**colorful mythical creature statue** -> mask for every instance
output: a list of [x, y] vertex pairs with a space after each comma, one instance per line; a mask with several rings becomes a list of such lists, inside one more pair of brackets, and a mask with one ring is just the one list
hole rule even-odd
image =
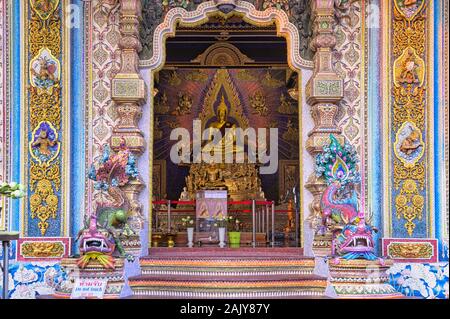
[[374, 243], [372, 235], [376, 229], [365, 222], [364, 211], [359, 209], [358, 200], [354, 186], [360, 182], [360, 177], [357, 171], [357, 154], [354, 148], [346, 142], [343, 147], [339, 143], [333, 135], [330, 135], [331, 142], [329, 146], [324, 146], [324, 151], [316, 157], [316, 172], [319, 177], [323, 176], [327, 182], [328, 186], [323, 193], [321, 201], [322, 215], [322, 224], [319, 231], [325, 233], [328, 229], [333, 233], [332, 256], [340, 256], [346, 259], [354, 259], [361, 258], [371, 260], [378, 259], [374, 253]]
[[78, 237], [81, 255], [78, 264], [82, 269], [88, 264], [91, 259], [96, 259], [107, 268], [114, 268], [114, 262], [113, 254], [117, 252], [122, 257], [132, 258], [125, 253], [121, 241], [121, 237], [135, 234], [128, 224], [128, 211], [131, 207], [128, 199], [121, 187], [126, 185], [130, 180], [138, 176], [135, 159], [133, 155], [123, 143], [120, 149], [117, 153], [112, 154], [108, 145], [104, 146], [103, 155], [91, 167], [89, 174], [89, 178], [94, 180], [94, 188], [100, 191], [98, 198], [94, 202], [93, 209], [87, 220], [85, 229], [81, 230]]

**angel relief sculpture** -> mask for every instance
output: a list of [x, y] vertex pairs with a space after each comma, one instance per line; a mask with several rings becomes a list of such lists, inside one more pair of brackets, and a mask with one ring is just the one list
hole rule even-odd
[[415, 163], [420, 160], [423, 155], [424, 151], [424, 143], [422, 140], [422, 135], [419, 129], [411, 122], [405, 122], [402, 126], [397, 133], [396, 138], [394, 151], [397, 157], [403, 162], [406, 167], [414, 166]]
[[418, 56], [413, 48], [410, 47], [405, 49], [403, 53], [394, 63], [394, 82], [397, 86], [402, 85], [422, 85], [424, 81], [424, 61]]
[[59, 62], [51, 53], [47, 48], [43, 48], [35, 58], [31, 60], [30, 65], [30, 82], [32, 87], [37, 89], [39, 94], [45, 93], [52, 94], [54, 87], [58, 86], [60, 77], [60, 66]]
[[59, 151], [60, 145], [58, 141], [58, 134], [56, 130], [51, 123], [47, 122], [41, 122], [38, 126], [33, 133], [33, 138], [30, 144], [31, 154], [34, 159], [41, 163], [51, 162], [58, 155]]

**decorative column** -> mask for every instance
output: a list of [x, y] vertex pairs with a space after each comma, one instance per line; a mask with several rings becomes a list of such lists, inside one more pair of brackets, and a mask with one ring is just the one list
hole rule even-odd
[[[141, 77], [139, 71], [139, 53], [142, 49], [142, 45], [139, 37], [139, 27], [141, 19], [141, 0], [120, 0], [120, 28], [121, 38], [119, 44], [121, 51], [121, 69], [112, 82], [112, 98], [116, 103], [116, 109], [119, 118], [118, 123], [113, 130], [111, 141], [111, 149], [117, 151], [123, 143], [128, 147], [133, 154], [138, 157], [142, 154], [145, 148], [145, 142], [142, 131], [138, 128], [138, 123], [142, 115], [142, 107], [146, 98], [146, 88], [144, 80]], [[138, 199], [139, 194], [145, 186], [139, 177], [136, 181], [128, 185], [123, 189], [127, 195], [131, 205], [130, 217], [129, 222], [132, 228], [138, 233], [142, 226], [142, 205]], [[130, 253], [140, 251], [140, 242], [136, 238], [123, 243], [126, 251]]]
[[[329, 135], [333, 134], [341, 144], [344, 138], [340, 135], [341, 131], [336, 122], [336, 117], [338, 110], [338, 104], [343, 97], [343, 81], [334, 70], [332, 60], [332, 51], [336, 43], [336, 39], [333, 33], [334, 15], [334, 0], [312, 0], [313, 38], [310, 45], [312, 50], [315, 52], [314, 59], [314, 68], [313, 75], [307, 84], [306, 89], [306, 94], [307, 102], [311, 107], [311, 114], [314, 121], [314, 127], [312, 131], [308, 133], [308, 138], [306, 144], [306, 148], [313, 158], [322, 150], [323, 145], [330, 142]], [[322, 178], [318, 178], [314, 171], [309, 177], [305, 186], [314, 196], [313, 202], [309, 205], [311, 212], [309, 219], [314, 230], [320, 222], [321, 218], [320, 198], [326, 186], [326, 182]], [[330, 254], [331, 239], [331, 235], [320, 236], [316, 235], [313, 244], [313, 250], [317, 256], [326, 255]]]

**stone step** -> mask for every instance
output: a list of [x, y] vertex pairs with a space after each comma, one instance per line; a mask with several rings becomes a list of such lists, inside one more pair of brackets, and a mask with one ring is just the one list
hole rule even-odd
[[129, 284], [135, 296], [154, 298], [166, 297], [175, 298], [218, 298], [222, 299], [239, 298], [291, 298], [305, 296], [318, 297], [323, 295], [327, 285], [327, 279], [316, 275], [265, 275], [243, 276], [225, 275], [208, 277], [204, 276], [180, 275], [166, 275], [161, 276], [157, 275], [142, 275], [129, 278]]
[[237, 276], [250, 276], [262, 274], [271, 274], [275, 275], [290, 274], [295, 275], [312, 274], [314, 267], [314, 260], [282, 259], [278, 260], [272, 259], [229, 259], [212, 258], [206, 259], [178, 259], [141, 259], [141, 268], [143, 276], [149, 274], [162, 275], [166, 274], [187, 275], [199, 275], [210, 276], [230, 274]]
[[301, 275], [312, 274], [315, 265], [314, 258], [300, 255], [301, 249], [279, 249], [275, 248], [263, 249], [251, 249], [247, 250], [204, 248], [200, 249], [178, 248], [166, 249], [151, 249], [152, 255], [140, 258], [140, 263], [143, 275], [168, 275], [172, 274], [179, 275], [193, 275], [214, 276], [227, 275], [242, 276], [265, 275]]
[[135, 297], [144, 298], [187, 298], [194, 299], [203, 298], [224, 299], [269, 298], [294, 298], [309, 297], [313, 298], [323, 296], [327, 285], [327, 278], [313, 275], [315, 263], [314, 258], [303, 256], [302, 248], [274, 248], [270, 247], [258, 248], [222, 248], [210, 247], [192, 248], [177, 247], [173, 248], [149, 248], [149, 255], [140, 259], [142, 274], [127, 279]]

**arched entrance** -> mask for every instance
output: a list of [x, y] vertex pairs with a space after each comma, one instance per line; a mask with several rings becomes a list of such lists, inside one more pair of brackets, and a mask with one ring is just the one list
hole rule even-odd
[[[200, 4], [193, 13], [180, 8], [171, 9], [166, 15], [164, 21], [156, 29], [153, 36], [153, 56], [150, 60], [139, 61], [143, 76], [148, 82], [149, 92], [154, 93], [155, 74], [162, 69], [166, 61], [166, 40], [176, 35], [177, 26], [185, 28], [196, 27], [208, 21], [210, 17], [219, 15], [225, 19], [234, 16], [239, 16], [244, 21], [256, 27], [263, 27], [275, 24], [277, 36], [285, 38], [287, 45], [287, 61], [290, 68], [298, 74], [296, 91], [300, 93], [297, 99], [299, 136], [298, 135], [299, 151], [298, 162], [299, 172], [299, 193], [303, 198], [303, 151], [302, 124], [303, 116], [302, 111], [306, 104], [303, 94], [305, 85], [304, 73], [309, 78], [313, 66], [313, 62], [305, 60], [299, 55], [299, 37], [297, 28], [290, 22], [285, 12], [273, 8], [265, 11], [257, 11], [252, 4], [242, 1], [211, 1]], [[155, 106], [154, 94], [148, 94], [148, 102], [150, 109], [149, 123], [150, 131], [148, 144], [149, 148], [149, 167], [154, 168], [154, 156], [153, 151], [155, 118], [154, 114]], [[214, 48], [207, 49], [203, 56], [205, 62], [214, 50], [230, 51], [230, 48]], [[299, 224], [301, 230], [304, 208], [300, 202], [300, 213]], [[149, 186], [149, 198], [153, 198], [154, 192], [152, 182]], [[149, 221], [152, 221], [152, 205], [149, 205]], [[153, 170], [149, 169], [149, 180], [153, 181]], [[149, 238], [151, 238], [151, 225], [149, 225]], [[303, 247], [303, 237], [299, 244]], [[239, 55], [235, 54], [236, 60], [239, 60]]]

